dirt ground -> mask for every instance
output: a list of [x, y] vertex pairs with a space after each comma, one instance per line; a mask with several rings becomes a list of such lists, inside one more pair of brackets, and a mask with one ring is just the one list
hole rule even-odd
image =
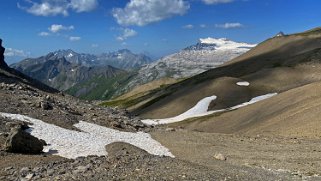
[[[227, 134], [207, 133], [196, 132], [184, 130], [177, 130], [179, 131], [163, 132], [155, 132], [152, 134], [154, 138], [161, 142], [164, 146], [168, 147], [177, 158], [195, 163], [217, 170], [217, 169], [228, 170], [232, 167], [253, 168], [259, 168], [273, 172], [280, 173], [288, 173], [293, 176], [298, 176], [304, 179], [312, 179], [321, 180], [321, 152], [321, 140], [313, 139], [308, 139], [273, 137], [263, 137], [259, 135], [255, 137], [249, 137], [238, 135]], [[223, 154], [227, 159], [226, 161], [222, 161], [214, 159], [214, 155], [219, 153]]]

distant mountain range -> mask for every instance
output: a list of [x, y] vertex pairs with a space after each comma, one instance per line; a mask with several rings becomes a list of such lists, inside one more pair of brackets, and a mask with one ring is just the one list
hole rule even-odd
[[176, 79], [185, 78], [195, 75], [216, 67], [231, 59], [240, 55], [246, 52], [256, 45], [252, 44], [240, 43], [225, 39], [205, 38], [207, 39], [200, 39], [198, 43], [188, 47], [176, 53], [164, 57], [153, 63], [148, 56], [141, 54], [135, 54], [126, 49], [121, 50], [114, 52], [97, 55], [78, 53], [71, 50], [59, 50], [48, 54], [48, 55], [33, 59], [26, 59], [18, 63], [12, 65], [12, 67], [46, 84], [63, 91], [66, 91], [71, 94], [86, 99], [108, 99], [125, 93], [140, 85], [163, 78], [172, 78]]
[[92, 67], [88, 67], [76, 64], [71, 63], [64, 58], [65, 57], [59, 58], [51, 56], [54, 54], [48, 54], [47, 56], [41, 57], [37, 59], [28, 59], [21, 62], [17, 64], [12, 65], [13, 68], [50, 86], [60, 90], [64, 91], [79, 83], [97, 76], [107, 78], [111, 78], [121, 73], [123, 73], [126, 71], [110, 66], [105, 66], [97, 67], [99, 66]]
[[122, 69], [130, 69], [137, 68], [141, 67], [141, 66], [152, 62], [151, 58], [143, 54], [135, 54], [130, 51], [131, 50], [124, 49], [113, 52], [100, 54], [100, 55], [87, 54], [74, 52], [74, 51], [69, 49], [67, 50], [59, 50], [48, 54], [47, 57], [51, 57], [51, 59], [54, 59], [65, 58], [68, 62], [88, 67], [99, 66], [107, 66], [107, 65]]

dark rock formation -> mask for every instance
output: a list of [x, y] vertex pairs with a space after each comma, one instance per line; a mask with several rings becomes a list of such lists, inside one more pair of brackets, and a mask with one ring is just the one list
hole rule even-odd
[[286, 35], [281, 31], [280, 33], [279, 31], [279, 33], [274, 36], [276, 37], [282, 37]]
[[33, 154], [38, 154], [42, 152], [45, 142], [39, 139], [24, 131], [21, 127], [19, 128], [18, 129], [17, 127], [12, 129], [6, 141], [5, 146], [5, 150], [8, 152], [18, 153]]
[[4, 60], [4, 55], [5, 49], [6, 48], [2, 47], [2, 39], [0, 39], [0, 68], [7, 68], [8, 67]]

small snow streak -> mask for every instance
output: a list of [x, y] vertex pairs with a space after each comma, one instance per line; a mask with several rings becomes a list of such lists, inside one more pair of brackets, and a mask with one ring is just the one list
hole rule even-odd
[[237, 82], [236, 84], [239, 86], [249, 86], [250, 84], [250, 83], [246, 81], [241, 81], [243, 82]]

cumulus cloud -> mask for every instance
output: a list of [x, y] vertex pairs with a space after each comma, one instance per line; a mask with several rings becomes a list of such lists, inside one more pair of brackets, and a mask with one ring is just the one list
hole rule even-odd
[[52, 25], [47, 29], [50, 31], [54, 33], [56, 33], [63, 30], [73, 30], [74, 28], [74, 26], [67, 26], [69, 27], [57, 24], [54, 24]]
[[123, 41], [129, 38], [130, 37], [136, 36], [138, 34], [135, 30], [127, 28], [123, 29], [123, 31], [121, 35], [117, 37], [117, 40], [122, 41]]
[[240, 28], [244, 26], [240, 23], [225, 23], [223, 24], [216, 24], [215, 27], [220, 28], [227, 29]]
[[81, 37], [71, 36], [69, 38], [70, 41], [77, 41], [81, 40]]
[[22, 50], [15, 49], [11, 48], [6, 48], [4, 55], [4, 56], [11, 57], [26, 57], [31, 53], [27, 53]]
[[190, 24], [183, 26], [184, 29], [193, 29], [194, 27], [194, 25]]
[[143, 26], [151, 23], [160, 21], [171, 17], [177, 15], [181, 15], [185, 14], [190, 7], [189, 2], [182, 0], [130, 0], [124, 8], [114, 8], [112, 11], [113, 16], [116, 20], [118, 24], [126, 26], [133, 25]]
[[235, 1], [233, 0], [202, 0], [202, 2], [204, 2], [206, 4], [210, 5], [224, 3], [229, 3]]
[[27, 12], [37, 16], [51, 16], [62, 15], [67, 16], [69, 15], [69, 11], [82, 12], [87, 12], [91, 11], [96, 8], [98, 4], [98, 0], [40, 0], [40, 2], [31, 0], [25, 0], [23, 1], [27, 3], [26, 5], [22, 5], [19, 3], [17, 3], [18, 8], [19, 8], [26, 11]]
[[88, 12], [93, 10], [97, 7], [98, 3], [98, 1], [96, 0], [71, 0], [70, 5], [71, 8], [77, 12]]
[[44, 36], [49, 36], [51, 34], [47, 32], [41, 32], [37, 35], [41, 36], [46, 37]]

